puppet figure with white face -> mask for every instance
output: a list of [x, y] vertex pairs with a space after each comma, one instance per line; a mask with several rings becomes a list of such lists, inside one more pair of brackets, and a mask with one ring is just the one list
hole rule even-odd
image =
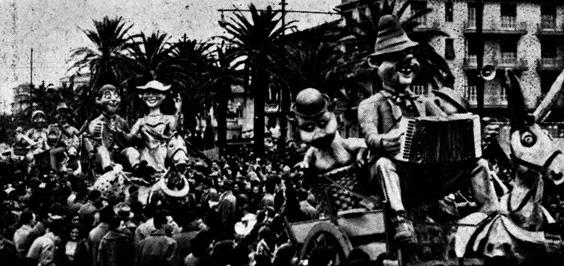
[[295, 104], [292, 108], [297, 118], [300, 136], [301, 140], [310, 146], [305, 155], [303, 161], [298, 164], [303, 168], [312, 168], [319, 173], [323, 173], [353, 163], [361, 158], [362, 152], [366, 147], [365, 141], [360, 138], [342, 138], [337, 130], [338, 125], [335, 114], [329, 110], [329, 98], [316, 89], [311, 88], [307, 88], [298, 93]]
[[140, 97], [145, 103], [148, 109], [148, 113], [137, 120], [128, 136], [140, 138], [143, 144], [139, 150], [140, 154], [137, 158], [131, 154], [127, 156], [131, 166], [136, 170], [140, 167], [144, 168], [140, 172], [165, 172], [165, 159], [167, 155], [167, 142], [176, 131], [177, 124], [177, 120], [176, 116], [163, 114], [161, 110], [161, 106], [171, 86], [162, 83], [156, 80], [152, 80], [143, 86], [137, 87]]

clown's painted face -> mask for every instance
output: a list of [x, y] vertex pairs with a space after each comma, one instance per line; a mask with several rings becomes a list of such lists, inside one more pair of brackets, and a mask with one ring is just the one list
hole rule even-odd
[[378, 74], [384, 83], [385, 84], [393, 88], [401, 88], [402, 90], [413, 82], [417, 72], [420, 68], [420, 64], [414, 56], [412, 52], [407, 51], [405, 52], [399, 53], [387, 56], [381, 59], [378, 66]]
[[335, 114], [327, 111], [323, 114], [313, 119], [305, 119], [301, 117], [298, 117], [298, 124], [300, 132], [300, 137], [302, 141], [314, 147], [323, 149], [324, 148], [330, 146], [335, 136], [337, 128], [337, 123], [336, 119]]
[[115, 114], [117, 111], [121, 102], [121, 98], [119, 94], [116, 90], [111, 89], [107, 89], [102, 92], [101, 93], [96, 100], [97, 104], [99, 104], [104, 112], [108, 114]]
[[141, 96], [143, 101], [146, 103], [149, 108], [153, 108], [158, 107], [161, 105], [165, 98], [166, 97], [164, 93], [160, 91], [151, 89], [147, 89], [149, 90], [144, 91]]

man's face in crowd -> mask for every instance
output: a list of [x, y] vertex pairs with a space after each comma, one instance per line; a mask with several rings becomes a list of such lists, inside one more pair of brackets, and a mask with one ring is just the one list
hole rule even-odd
[[377, 59], [373, 59], [373, 64], [377, 65], [378, 69], [378, 74], [384, 83], [390, 87], [403, 90], [412, 83], [420, 67], [420, 64], [414, 56], [412, 51], [408, 50], [388, 55], [384, 55]]
[[306, 119], [298, 116], [298, 125], [300, 132], [300, 137], [303, 142], [308, 144], [317, 148], [321, 148], [329, 146], [332, 142], [335, 136], [337, 128], [337, 122], [334, 113], [327, 111], [319, 116], [315, 118], [311, 119]]
[[100, 96], [98, 97], [97, 102], [101, 107], [103, 111], [104, 112], [110, 114], [115, 114], [117, 111], [121, 102], [121, 98], [119, 94], [116, 90], [111, 89], [107, 89], [102, 92]]

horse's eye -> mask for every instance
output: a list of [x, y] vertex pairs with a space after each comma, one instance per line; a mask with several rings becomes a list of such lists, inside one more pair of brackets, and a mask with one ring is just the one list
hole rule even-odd
[[530, 147], [534, 145], [536, 142], [536, 137], [532, 132], [528, 131], [527, 131], [522, 134], [521, 135], [521, 144], [526, 147]]

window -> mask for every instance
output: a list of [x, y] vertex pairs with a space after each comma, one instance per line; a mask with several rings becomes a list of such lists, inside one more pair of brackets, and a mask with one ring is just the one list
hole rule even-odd
[[501, 57], [501, 64], [513, 64], [516, 62], [517, 58], [517, 40], [506, 40], [500, 43]]
[[471, 27], [476, 27], [476, 4], [472, 2], [469, 2], [468, 5], [468, 26]]
[[541, 57], [544, 58], [556, 58], [557, 56], [557, 42], [551, 41], [543, 41], [545, 40], [541, 41]]
[[552, 29], [556, 28], [556, 7], [553, 5], [542, 5], [541, 8], [541, 27], [544, 29]]
[[453, 3], [452, 1], [448, 1], [446, 2], [445, 3], [445, 21], [448, 22], [453, 22]]
[[454, 45], [454, 39], [450, 38], [446, 38], [445, 41], [445, 59], [450, 60], [454, 59], [455, 58]]
[[476, 56], [478, 53], [478, 46], [476, 41], [474, 40], [468, 40], [468, 55], [471, 56]]
[[[425, 1], [414, 1], [416, 2], [412, 2], [411, 7], [412, 15], [425, 10], [426, 8], [427, 10], [427, 2]], [[423, 25], [426, 25], [426, 14], [423, 14], [416, 18], [415, 21]]]
[[500, 14], [501, 16], [501, 27], [504, 28], [515, 28], [516, 26], [516, 5], [514, 4], [501, 4]]

